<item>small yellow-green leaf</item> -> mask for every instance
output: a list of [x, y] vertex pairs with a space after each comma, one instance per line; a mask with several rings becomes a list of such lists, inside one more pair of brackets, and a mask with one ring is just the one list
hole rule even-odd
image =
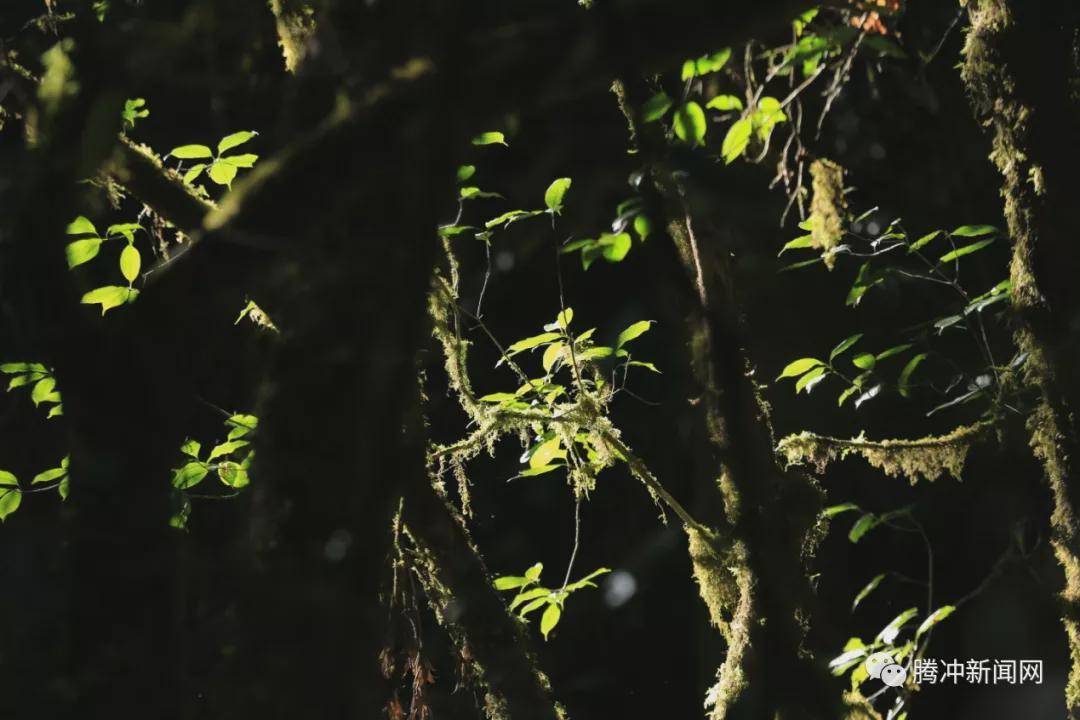
[[823, 362], [815, 358], [801, 358], [790, 363], [783, 369], [782, 373], [778, 376], [777, 380], [790, 377], [800, 376], [811, 369], [824, 364]]
[[62, 477], [67, 474], [67, 469], [63, 467], [58, 467], [42, 471], [32, 479], [31, 484], [36, 484], [48, 482]]
[[68, 244], [65, 249], [66, 256], [69, 269], [76, 267], [91, 260], [98, 255], [102, 241], [99, 237], [93, 237], [74, 241]]
[[601, 249], [603, 257], [610, 262], [619, 262], [623, 260], [630, 250], [632, 242], [630, 234], [625, 233], [611, 234], [605, 233], [599, 238], [598, 244]]
[[208, 462], [215, 459], [232, 453], [239, 449], [249, 445], [249, 441], [243, 440], [230, 440], [215, 446], [211, 451], [208, 457]]
[[734, 110], [741, 111], [744, 107], [743, 103], [738, 96], [721, 94], [715, 97], [708, 102], [706, 106], [707, 109], [714, 109], [720, 111], [730, 111]]
[[252, 168], [258, 159], [259, 155], [247, 153], [249, 154], [241, 154], [219, 158], [218, 162], [229, 164], [237, 168]]
[[852, 360], [853, 364], [858, 368], [864, 370], [872, 370], [876, 364], [876, 360], [875, 356], [869, 353], [862, 353], [855, 356]]
[[959, 248], [943, 255], [939, 260], [940, 264], [952, 261], [964, 256], [974, 253], [986, 247], [994, 242], [995, 238], [991, 237]]
[[560, 606], [553, 602], [548, 605], [543, 614], [541, 620], [540, 629], [546, 641], [550, 633], [557, 625], [561, 617], [562, 612]]
[[136, 289], [122, 286], [107, 286], [94, 289], [84, 294], [81, 300], [82, 304], [101, 304], [103, 316], [109, 310], [129, 302], [133, 302], [140, 292]]
[[183, 176], [183, 182], [190, 184], [196, 180], [207, 166], [205, 163], [200, 163], [192, 166]]
[[898, 390], [903, 397], [909, 397], [910, 391], [910, 380], [912, 375], [920, 363], [926, 359], [927, 353], [920, 353], [910, 359], [901, 372], [898, 381]]
[[174, 472], [173, 485], [178, 489], [184, 490], [193, 487], [199, 483], [205, 478], [209, 471], [207, 467], [202, 463], [198, 462], [190, 462]]
[[176, 147], [172, 149], [167, 155], [180, 159], [208, 159], [214, 157], [210, 148], [204, 145], [193, 144]]
[[239, 131], [222, 138], [218, 144], [218, 153], [219, 155], [230, 149], [247, 142], [259, 134], [255, 131]]
[[457, 170], [456, 177], [459, 182], [464, 182], [471, 178], [476, 173], [476, 166], [472, 165], [460, 165]]
[[849, 337], [840, 342], [830, 353], [829, 359], [831, 363], [837, 357], [849, 349], [860, 340], [863, 335], [860, 333]]
[[916, 640], [932, 627], [948, 617], [956, 610], [955, 606], [947, 605], [939, 608], [932, 612], [920, 625], [915, 634]]
[[96, 236], [97, 232], [93, 224], [84, 216], [79, 216], [66, 227], [66, 234], [75, 235], [92, 234]]
[[742, 155], [748, 146], [753, 129], [751, 119], [743, 118], [732, 124], [725, 136], [720, 150], [725, 162], [729, 164]]
[[210, 164], [208, 171], [208, 175], [216, 184], [229, 186], [236, 176], [238, 171], [236, 166], [224, 161], [220, 160]]
[[545, 204], [550, 211], [556, 214], [562, 213], [563, 205], [563, 201], [565, 194], [572, 184], [571, 178], [563, 178], [557, 179], [551, 183], [544, 195]]
[[[6, 518], [17, 510], [21, 503], [21, 493], [17, 487], [0, 487], [0, 521], [6, 520]], [[0, 483], [7, 484], [17, 484], [15, 476], [8, 472], [0, 471]]]
[[498, 144], [509, 147], [505, 139], [504, 133], [497, 131], [489, 131], [476, 136], [472, 140], [473, 145], [481, 146], [494, 144]]
[[124, 248], [120, 256], [119, 263], [121, 272], [124, 277], [129, 283], [133, 283], [138, 277], [141, 267], [141, 256], [137, 248], [133, 244], [128, 244]]
[[536, 448], [529, 458], [529, 464], [530, 468], [536, 468], [550, 465], [553, 460], [560, 459], [566, 455], [566, 451], [561, 449], [561, 438], [557, 436], [544, 442]]
[[633, 323], [620, 333], [615, 344], [616, 349], [622, 348], [622, 346], [640, 336], [649, 330], [654, 321], [650, 320], [644, 320]]
[[885, 574], [879, 574], [869, 581], [859, 592], [854, 599], [852, 606], [852, 611], [854, 611], [858, 606], [870, 593], [874, 591], [886, 576]]
[[693, 100], [684, 104], [675, 111], [673, 125], [676, 136], [681, 140], [692, 145], [699, 145], [704, 143], [707, 127], [706, 117], [700, 105]]

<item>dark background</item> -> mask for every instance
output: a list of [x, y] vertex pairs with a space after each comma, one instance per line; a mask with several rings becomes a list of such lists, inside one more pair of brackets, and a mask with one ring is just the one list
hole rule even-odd
[[[910, 504], [933, 542], [935, 605], [967, 594], [990, 572], [1018, 523], [1033, 551], [1027, 563], [1016, 563], [935, 632], [929, 658], [1042, 658], [1045, 684], [1035, 687], [924, 686], [910, 714], [913, 718], [1060, 718], [1068, 654], [1053, 595], [1062, 580], [1042, 532], [1050, 509], [1040, 472], [1021, 443], [990, 442], [974, 451], [961, 482], [948, 478], [912, 486], [852, 460], [836, 464], [821, 478], [831, 504], [849, 501], [879, 512]], [[617, 467], [602, 474], [596, 491], [584, 506], [575, 577], [602, 566], [615, 569], [598, 590], [576, 594], [549, 642], [531, 630], [540, 662], [573, 718], [697, 717], [724, 650], [692, 582], [683, 534], [675, 523], [664, 525], [642, 486]], [[779, 274], [778, 248], [799, 233], [792, 220], [779, 227], [785, 197], [767, 187], [773, 167], [740, 164], [694, 167], [708, 201], [712, 235], [734, 247], [749, 356], [766, 391], [778, 437], [807, 429], [838, 436], [909, 437], [945, 430], [978, 417], [973, 407], [923, 417], [937, 396], [928, 390], [909, 401], [885, 395], [857, 410], [836, 407], [837, 388], [828, 381], [809, 395], [794, 396], [790, 382], [772, 384], [782, 367], [797, 356], [822, 355], [845, 336], [865, 331], [864, 345], [879, 349], [898, 343], [898, 328], [937, 312], [939, 298], [918, 288], [891, 286], [872, 291], [857, 309], [843, 306], [857, 263]], [[965, 224], [1002, 224], [997, 176], [987, 159], [988, 140], [973, 121], [957, 72], [963, 22], [932, 62], [859, 63], [812, 149], [847, 167], [852, 211], [881, 206], [869, 220], [882, 225], [900, 216], [913, 234]], [[492, 250], [493, 269], [483, 306], [485, 321], [504, 343], [536, 333], [559, 310], [554, 244], [604, 231], [618, 202], [632, 195], [626, 178], [639, 166], [627, 150], [626, 125], [610, 93], [597, 93], [502, 119], [512, 147], [460, 148], [456, 152], [479, 167], [475, 183], [508, 198], [469, 205], [464, 221], [476, 223], [515, 207], [536, 207], [553, 177], [574, 178], [557, 233], [540, 222], [523, 222], [496, 236]], [[154, 84], [125, 90], [131, 97], [146, 97], [151, 113], [131, 134], [160, 152], [184, 143], [208, 143], [239, 128], [261, 130], [250, 151], [269, 156], [288, 135], [299, 112], [288, 108], [271, 17], [246, 3], [197, 3], [160, 12], [160, 41], [188, 48]], [[630, 387], [654, 406], [624, 395], [615, 405], [614, 419], [628, 441], [674, 495], [694, 509], [706, 491], [694, 485], [678, 448], [688, 434], [690, 381], [669, 294], [678, 269], [667, 240], [659, 232], [616, 266], [600, 262], [584, 273], [573, 255], [560, 262], [567, 304], [575, 308], [575, 328], [599, 327], [598, 338], [609, 340], [633, 320], [659, 321], [637, 344], [638, 355], [657, 364], [665, 374], [638, 373]], [[52, 494], [30, 495], [0, 529], [0, 671], [9, 692], [55, 682], [44, 675], [63, 641], [56, 628], [66, 608], [54, 574], [66, 510]], [[469, 467], [474, 513], [470, 525], [493, 574], [517, 574], [536, 561], [544, 562], [546, 580], [562, 576], [574, 536], [572, 493], [556, 474], [507, 482], [518, 470], [516, 443], [504, 441], [494, 459], [480, 458]], [[888, 580], [852, 614], [852, 597], [875, 574], [891, 569], [915, 578], [925, 578], [926, 555], [917, 537], [880, 528], [852, 546], [845, 534], [855, 515], [840, 515], [817, 557], [820, 610], [809, 641], [819, 657], [833, 657], [851, 635], [869, 639], [902, 609], [924, 603], [923, 588]], [[194, 717], [214, 717], [214, 694], [228, 693], [217, 674], [228, 666], [234, 589], [222, 574], [222, 555], [249, 521], [249, 503], [196, 502], [189, 530], [180, 537], [186, 613], [181, 620]], [[221, 407], [244, 412], [255, 405], [266, 344], [247, 324], [230, 328], [238, 308], [224, 307], [208, 338], [230, 338], [228, 347], [193, 348], [193, 356], [228, 356], [233, 363], [193, 364], [202, 397]], [[54, 465], [64, 446], [63, 420], [45, 422], [22, 391], [0, 396], [0, 466], [23, 478]], [[446, 390], [439, 351], [432, 343], [424, 357], [431, 437], [445, 443], [464, 435], [464, 416]], [[912, 56], [935, 46], [953, 18], [953, 7], [914, 3], [899, 25], [900, 40]], [[498, 356], [477, 332], [470, 365], [476, 390], [495, 393], [517, 386], [511, 373], [492, 369]], [[18, 315], [0, 290], [0, 360], [29, 360]], [[973, 289], [980, 292], [1005, 276], [1006, 247], [1001, 243], [964, 265]], [[467, 690], [453, 694], [454, 666], [436, 666], [437, 717], [468, 717]], [[464, 302], [475, 304], [485, 270], [483, 247], [462, 245]], [[221, 419], [209, 406], [190, 434], [207, 442], [218, 436]], [[634, 592], [618, 604], [612, 588], [614, 577], [633, 578]], [[0, 11], [6, 37], [25, 19], [7, 6]], [[1007, 326], [995, 323], [993, 343], [1009, 355]], [[451, 221], [457, 209], [448, 197], [444, 220]], [[425, 637], [439, 643], [433, 620]], [[0, 184], [19, 180], [0, 172]]]

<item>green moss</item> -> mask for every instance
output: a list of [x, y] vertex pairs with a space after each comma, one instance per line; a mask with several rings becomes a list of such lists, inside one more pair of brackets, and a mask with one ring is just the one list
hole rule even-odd
[[273, 14], [286, 68], [289, 72], [295, 72], [307, 55], [310, 41], [315, 32], [314, 11], [311, 6], [298, 0], [270, 0], [269, 5]]
[[844, 194], [844, 170], [839, 164], [827, 159], [817, 159], [809, 166], [812, 180], [812, 193], [810, 219], [811, 235], [813, 246], [822, 250], [825, 264], [831, 270], [836, 259], [831, 250], [838, 245], [843, 235], [847, 215]]
[[694, 576], [699, 586], [699, 592], [708, 609], [712, 624], [719, 629], [727, 644], [725, 661], [717, 672], [717, 682], [708, 692], [705, 703], [711, 720], [720, 720], [725, 717], [730, 706], [746, 688], [747, 682], [744, 667], [750, 646], [750, 634], [754, 619], [754, 597], [756, 586], [747, 563], [747, 549], [741, 541], [725, 542], [707, 531], [686, 527]]
[[905, 477], [913, 484], [921, 478], [932, 481], [947, 473], [959, 481], [969, 451], [974, 443], [989, 437], [993, 426], [989, 421], [969, 426], [962, 426], [944, 435], [911, 440], [895, 439], [876, 441], [867, 440], [863, 435], [850, 439], [833, 438], [805, 432], [782, 439], [776, 449], [789, 465], [811, 462], [820, 473], [833, 461], [852, 455], [861, 456], [872, 466], [892, 477]]

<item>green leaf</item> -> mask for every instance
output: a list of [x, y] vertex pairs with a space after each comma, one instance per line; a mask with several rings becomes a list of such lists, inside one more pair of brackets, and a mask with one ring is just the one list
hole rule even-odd
[[201, 174], [207, 166], [205, 163], [200, 163], [192, 166], [183, 176], [183, 182], [187, 184], [192, 184]]
[[830, 352], [829, 359], [830, 363], [836, 359], [840, 355], [849, 349], [859, 341], [864, 334], [858, 333], [847, 338], [842, 341]]
[[956, 249], [944, 255], [939, 259], [939, 263], [945, 263], [976, 252], [986, 247], [994, 242], [995, 238], [988, 238]]
[[545, 204], [550, 211], [555, 214], [560, 214], [563, 208], [563, 199], [572, 182], [571, 178], [564, 177], [554, 180], [547, 189], [544, 198]]
[[945, 619], [955, 611], [956, 607], [951, 605], [947, 605], [939, 608], [932, 612], [920, 625], [916, 631], [915, 638], [917, 639], [932, 627]]
[[66, 227], [66, 234], [71, 235], [91, 234], [96, 236], [97, 232], [93, 224], [84, 216], [79, 216]]
[[550, 591], [546, 588], [538, 587], [522, 592], [515, 596], [513, 600], [509, 603], [508, 609], [512, 611], [521, 604], [549, 595]]
[[630, 250], [632, 242], [630, 234], [625, 233], [612, 234], [604, 233], [597, 242], [605, 259], [610, 262], [619, 262], [623, 260]]
[[632, 324], [625, 329], [618, 335], [615, 347], [617, 349], [621, 348], [627, 343], [637, 338], [649, 330], [654, 321], [650, 320], [642, 320]]
[[790, 241], [783, 246], [778, 254], [778, 257], [788, 250], [796, 249], [811, 248], [816, 246], [812, 235], [808, 234], [794, 239]]
[[[21, 503], [21, 493], [17, 487], [0, 487], [0, 521], [6, 520], [6, 518], [17, 510]], [[6, 483], [17, 484], [15, 476], [10, 473], [4, 471], [0, 471], [0, 483]]]
[[534, 467], [524, 470], [514, 477], [520, 478], [529, 477], [533, 477], [545, 474], [566, 467], [564, 464], [550, 464], [537, 467]]
[[136, 289], [122, 286], [107, 286], [91, 290], [82, 296], [81, 303], [86, 304], [100, 304], [102, 308], [102, 316], [109, 310], [129, 302], [133, 302], [140, 292]]
[[782, 373], [778, 376], [777, 380], [790, 377], [800, 376], [809, 370], [824, 364], [823, 362], [815, 358], [801, 358], [790, 363], [783, 369]]
[[473, 145], [481, 146], [495, 144], [500, 144], [508, 147], [508, 143], [505, 141], [505, 137], [502, 132], [494, 131], [489, 131], [476, 136], [471, 141]]
[[920, 363], [926, 359], [927, 353], [921, 353], [911, 358], [900, 373], [898, 381], [898, 391], [904, 397], [909, 397], [910, 389], [910, 380], [912, 375]]
[[528, 569], [527, 569], [524, 575], [527, 579], [533, 582], [537, 582], [541, 575], [543, 568], [543, 563], [536, 563]]
[[65, 477], [58, 486], [58, 492], [62, 500], [66, 500], [68, 498], [69, 494], [70, 477]]
[[172, 149], [167, 155], [180, 159], [209, 159], [214, 156], [210, 148], [204, 145], [193, 144], [176, 147]]
[[558, 313], [555, 321], [556, 325], [564, 330], [568, 328], [572, 321], [574, 316], [574, 312], [572, 308], [565, 308]]
[[137, 248], [133, 244], [128, 244], [124, 248], [120, 256], [119, 262], [121, 273], [129, 283], [133, 283], [138, 277], [141, 266], [141, 256]]
[[852, 510], [858, 510], [859, 508], [856, 504], [848, 502], [826, 508], [822, 511], [822, 515], [827, 518]]
[[908, 343], [895, 346], [875, 355], [878, 362], [901, 353], [911, 348], [912, 344]]
[[[59, 396], [53, 392], [57, 381], [52, 377], [45, 377], [37, 382], [34, 386], [31, 392], [31, 398], [35, 406], [39, 405], [43, 402], [54, 402], [59, 400]], [[57, 400], [50, 400], [55, 394]]]
[[198, 462], [190, 462], [174, 472], [173, 480], [173, 484], [177, 489], [184, 490], [192, 488], [201, 482], [207, 475], [209, 471], [207, 467], [202, 463]]
[[872, 513], [866, 513], [857, 520], [850, 530], [848, 536], [849, 541], [856, 544], [863, 536], [878, 524], [878, 517]]
[[463, 199], [499, 198], [503, 197], [498, 193], [482, 191], [479, 187], [468, 186], [470, 187], [462, 187], [459, 192], [460, 198]]
[[706, 108], [721, 111], [731, 111], [735, 110], [740, 111], [744, 109], [743, 101], [736, 96], [723, 94], [713, 98], [707, 103]]
[[639, 236], [643, 243], [651, 233], [652, 227], [651, 222], [648, 217], [642, 214], [639, 214], [634, 218], [633, 227]]
[[957, 228], [949, 234], [955, 237], [979, 237], [992, 234], [996, 235], [1000, 235], [1000, 230], [994, 226], [988, 225], [965, 225]]
[[91, 260], [98, 255], [102, 241], [100, 238], [94, 237], [73, 241], [66, 246], [65, 251], [69, 269], [76, 267]]
[[219, 158], [218, 162], [227, 164], [239, 168], [252, 168], [258, 159], [259, 155], [248, 153]]
[[550, 633], [557, 625], [561, 617], [562, 612], [561, 608], [558, 604], [553, 602], [548, 605], [542, 616], [540, 626], [541, 631], [546, 641]]
[[542, 211], [511, 210], [501, 215], [486, 222], [485, 227], [489, 229], [503, 225], [507, 226], [519, 220], [539, 215]]
[[223, 456], [228, 455], [250, 444], [248, 440], [230, 440], [215, 446], [211, 451], [207, 460], [210, 461]]
[[870, 580], [859, 592], [854, 599], [852, 606], [852, 611], [854, 611], [863, 600], [881, 584], [882, 580], [887, 576], [884, 574], [879, 574]]
[[217, 471], [219, 479], [226, 485], [235, 489], [239, 489], [247, 486], [250, 482], [248, 470], [240, 464], [233, 461], [225, 461], [220, 464]]
[[642, 107], [642, 120], [646, 123], [657, 121], [663, 117], [673, 104], [672, 99], [664, 92], [659, 92], [646, 101]]
[[229, 186], [236, 176], [238, 171], [236, 166], [226, 162], [219, 160], [209, 165], [208, 174], [211, 180], [220, 185]]
[[181, 445], [180, 452], [197, 460], [201, 451], [201, 444], [195, 440], [188, 439]]
[[495, 579], [494, 586], [497, 590], [507, 590], [514, 589], [525, 586], [532, 583], [528, 578], [520, 576], [503, 576]]
[[819, 366], [809, 371], [799, 378], [796, 383], [795, 388], [796, 393], [800, 392], [805, 389], [809, 393], [815, 385], [823, 379], [828, 370], [825, 366]]
[[910, 253], [918, 250], [925, 246], [942, 234], [942, 230], [935, 230], [921, 237], [914, 243], [910, 247], [908, 251]]
[[231, 440], [245, 436], [257, 429], [258, 423], [258, 419], [255, 415], [234, 414], [227, 419], [225, 423], [230, 429], [227, 437]]
[[652, 362], [638, 361], [634, 360], [627, 363], [630, 366], [638, 366], [643, 367], [650, 370], [655, 373], [662, 374], [662, 373]]
[[874, 355], [869, 353], [862, 353], [855, 356], [852, 361], [857, 368], [864, 370], [872, 370], [876, 364], [876, 359]]
[[900, 629], [910, 620], [918, 614], [918, 610], [915, 606], [904, 611], [897, 616], [886, 626], [879, 633], [876, 637], [876, 641], [891, 644], [895, 641]]
[[560, 333], [552, 332], [545, 332], [545, 333], [520, 340], [510, 345], [508, 349], [508, 355], [512, 356], [524, 351], [532, 349], [539, 346], [553, 341], [558, 340], [562, 337]]
[[247, 142], [259, 134], [255, 131], [239, 131], [226, 136], [220, 140], [217, 147], [219, 155], [231, 149]]
[[729, 164], [742, 155], [748, 146], [753, 129], [753, 124], [749, 118], [743, 118], [733, 123], [728, 130], [722, 143], [721, 152], [726, 164]]
[[478, 400], [482, 402], [493, 403], [501, 403], [510, 400], [514, 400], [518, 397], [512, 393], [499, 392], [501, 393], [495, 393], [482, 396]]
[[707, 121], [703, 110], [698, 103], [691, 101], [684, 104], [675, 111], [673, 125], [676, 136], [682, 141], [695, 145], [700, 145], [704, 143], [707, 127]]
[[566, 456], [566, 451], [561, 449], [561, 438], [557, 436], [541, 443], [531, 454], [528, 461], [530, 468], [538, 468], [550, 465], [553, 460], [562, 458]]
[[47, 414], [45, 419], [51, 419], [63, 415], [63, 404], [58, 404], [53, 406]]
[[48, 482], [62, 477], [67, 474], [67, 469], [63, 467], [58, 467], [42, 471], [32, 479], [31, 484], [36, 484]]
[[614, 349], [606, 346], [596, 346], [588, 349], [576, 355], [577, 359], [583, 362], [592, 361], [608, 357], [614, 354]]
[[837, 405], [841, 407], [849, 397], [860, 389], [857, 385], [852, 385], [843, 391], [838, 397]]
[[457, 168], [456, 177], [458, 182], [465, 182], [475, 175], [476, 171], [476, 165], [462, 165]]

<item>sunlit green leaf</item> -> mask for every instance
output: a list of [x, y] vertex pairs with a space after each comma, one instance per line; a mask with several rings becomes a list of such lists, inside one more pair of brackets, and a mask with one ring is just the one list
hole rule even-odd
[[175, 147], [166, 155], [181, 159], [209, 159], [214, 156], [210, 148], [204, 145], [194, 144]]
[[825, 364], [815, 358], [801, 358], [790, 363], [783, 369], [782, 373], [778, 376], [777, 380], [790, 377], [800, 376], [812, 368]]
[[916, 631], [915, 638], [917, 639], [932, 627], [948, 617], [956, 610], [956, 606], [946, 605], [937, 609], [924, 619]]
[[544, 612], [541, 619], [540, 628], [541, 631], [546, 641], [550, 633], [557, 625], [561, 617], [562, 611], [560, 606], [556, 603], [550, 603]]
[[233, 180], [236, 176], [238, 171], [236, 166], [222, 160], [218, 160], [211, 164], [208, 169], [208, 174], [211, 180], [220, 185], [230, 185]]
[[185, 490], [193, 487], [200, 483], [207, 475], [209, 471], [207, 467], [202, 463], [198, 462], [190, 462], [174, 472], [173, 481], [173, 486], [181, 490]]
[[[21, 503], [22, 494], [17, 487], [17, 483], [15, 476], [8, 472], [4, 471], [0, 471], [0, 484], [6, 485], [0, 488], [0, 521], [6, 520], [6, 518], [17, 510]], [[16, 487], [8, 487], [8, 485], [15, 485]]]
[[746, 149], [753, 131], [752, 121], [748, 118], [743, 118], [733, 123], [728, 130], [722, 143], [721, 152], [725, 162], [729, 164], [742, 155]]
[[96, 236], [97, 232], [93, 224], [84, 216], [79, 216], [66, 227], [66, 234], [75, 235], [91, 234]]
[[617, 349], [621, 348], [627, 343], [637, 338], [649, 330], [654, 321], [650, 320], [642, 320], [632, 324], [625, 329], [618, 335], [615, 347]]
[[504, 133], [497, 131], [489, 131], [476, 136], [472, 140], [473, 145], [481, 146], [494, 144], [498, 144], [509, 147], [505, 139]]
[[957, 228], [950, 233], [953, 237], [979, 237], [992, 234], [996, 235], [1000, 233], [999, 229], [990, 225], [965, 225]]
[[945, 263], [976, 252], [986, 247], [994, 242], [995, 238], [988, 238], [956, 249], [942, 256], [939, 260], [940, 263]]
[[743, 101], [735, 95], [725, 95], [721, 94], [713, 98], [707, 103], [706, 108], [721, 111], [740, 111], [744, 109]]
[[833, 350], [830, 352], [829, 359], [830, 362], [834, 361], [837, 357], [849, 349], [859, 341], [863, 335], [862, 332], [851, 336], [845, 339], [835, 346]]
[[123, 276], [129, 283], [133, 283], [138, 277], [141, 267], [141, 256], [137, 248], [133, 244], [129, 244], [124, 247], [121, 253], [119, 261], [120, 269]]
[[563, 205], [563, 199], [572, 182], [571, 178], [559, 178], [552, 182], [546, 191], [544, 198], [545, 204], [550, 211], [556, 214], [562, 213]]
[[678, 108], [674, 114], [673, 126], [676, 136], [681, 140], [693, 145], [699, 145], [704, 143], [707, 127], [707, 122], [704, 112], [699, 104], [693, 101], [689, 101]]
[[218, 146], [218, 154], [220, 155], [228, 150], [238, 146], [247, 142], [259, 134], [255, 131], [239, 131], [226, 136], [219, 141]]
[[822, 515], [827, 518], [852, 510], [857, 510], [860, 508], [853, 503], [848, 502], [826, 508], [822, 511]]
[[73, 241], [66, 246], [65, 251], [68, 267], [73, 268], [91, 260], [99, 254], [102, 239], [95, 237]]
[[630, 234], [625, 233], [611, 234], [605, 233], [598, 239], [598, 245], [604, 258], [610, 262], [619, 262], [623, 260], [630, 250], [632, 242]]
[[102, 314], [115, 307], [132, 302], [136, 299], [139, 293], [137, 289], [121, 286], [107, 286], [94, 289], [83, 295], [81, 300], [82, 304], [100, 304], [102, 308]]
[[852, 606], [852, 611], [854, 611], [863, 600], [881, 584], [882, 580], [887, 576], [884, 574], [879, 574], [870, 580], [859, 592], [854, 599]]

